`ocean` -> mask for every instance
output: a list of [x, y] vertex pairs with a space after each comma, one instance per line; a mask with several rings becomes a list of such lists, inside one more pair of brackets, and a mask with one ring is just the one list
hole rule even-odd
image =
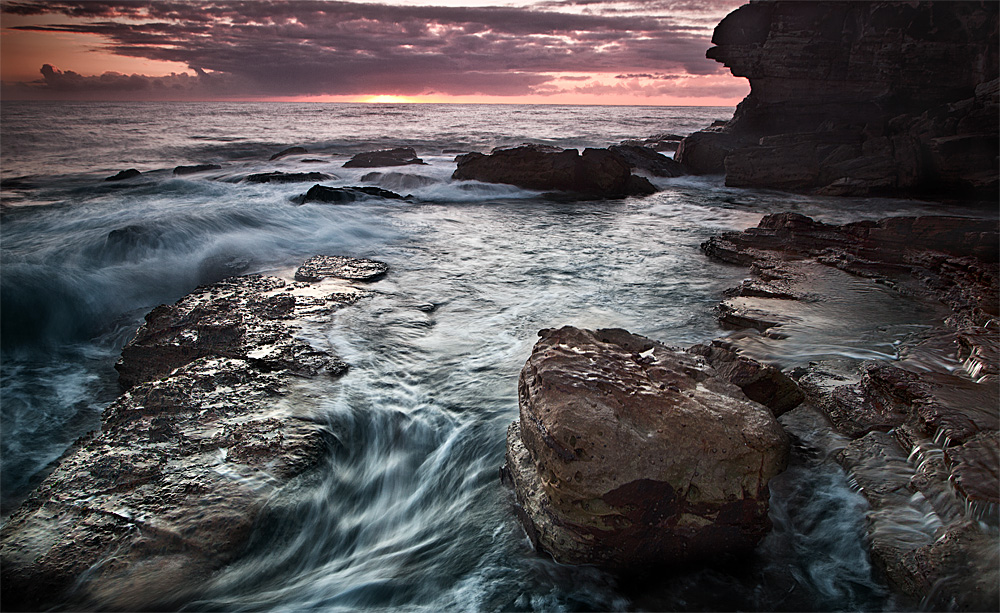
[[[507, 425], [517, 417], [517, 376], [540, 329], [559, 326], [620, 327], [681, 348], [723, 336], [713, 310], [726, 288], [739, 284], [748, 271], [708, 260], [697, 247], [712, 234], [754, 226], [764, 214], [794, 210], [831, 223], [940, 211], [936, 203], [881, 199], [834, 199], [724, 187], [721, 177], [652, 178], [661, 191], [645, 198], [555, 203], [516, 187], [450, 180], [456, 153], [531, 142], [568, 147], [600, 147], [663, 133], [686, 134], [732, 115], [732, 108], [244, 103], [4, 103], [0, 110], [0, 312], [2, 316], [0, 379], [0, 510], [6, 518], [36, 483], [38, 474], [78, 437], [99, 427], [101, 410], [119, 394], [114, 362], [150, 309], [231, 274], [264, 273], [288, 277], [311, 254], [363, 256], [388, 262], [390, 275], [371, 286], [375, 295], [301, 331], [315, 344], [341, 356], [352, 368], [336, 382], [316, 381], [309, 395], [336, 443], [314, 476], [276, 503], [271, 521], [259, 526], [247, 555], [219, 574], [189, 610], [355, 610], [363, 607], [414, 610], [884, 610], [898, 605], [868, 560], [864, 543], [866, 504], [839, 467], [822, 454], [795, 452], [791, 467], [772, 488], [772, 531], [753, 558], [737, 568], [696, 568], [636, 583], [589, 568], [563, 566], [533, 552], [513, 513], [513, 496], [498, 480]], [[926, 311], [885, 289], [875, 289], [869, 313], [843, 312], [843, 325], [809, 330], [773, 358], [786, 368], [820, 358], [895, 359], [928, 327]], [[312, 183], [254, 184], [240, 179], [265, 171], [322, 172], [336, 176], [325, 185], [374, 185], [412, 196], [408, 201], [371, 200], [347, 205], [293, 204]], [[342, 168], [355, 153], [398, 146], [412, 146], [427, 165], [385, 169]], [[174, 177], [175, 165], [218, 164], [218, 170]], [[309, 155], [270, 160], [270, 156], [290, 146], [305, 146]], [[142, 175], [120, 183], [103, 180], [129, 167]], [[392, 171], [425, 177], [417, 185]]]

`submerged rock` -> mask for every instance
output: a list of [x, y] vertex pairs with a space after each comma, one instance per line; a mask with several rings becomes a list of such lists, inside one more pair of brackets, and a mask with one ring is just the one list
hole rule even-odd
[[397, 189], [407, 190], [426, 186], [438, 183], [439, 181], [431, 177], [397, 172], [370, 172], [361, 177], [361, 181], [366, 182], [377, 183], [382, 186]]
[[246, 181], [254, 183], [285, 183], [329, 180], [335, 178], [330, 175], [318, 172], [300, 173], [287, 173], [277, 171], [273, 172], [253, 174], [246, 177]]
[[174, 167], [173, 174], [177, 176], [197, 173], [212, 170], [218, 170], [222, 168], [221, 165], [215, 164], [199, 164], [201, 165], [181, 166]]
[[726, 172], [726, 185], [764, 187], [838, 195], [899, 195], [937, 193], [947, 197], [995, 199], [998, 186], [997, 158], [1000, 151], [1000, 87], [998, 83], [998, 4], [993, 2], [867, 2], [829, 1], [804, 3], [763, 1], [750, 3], [732, 12], [716, 27], [707, 56], [726, 65], [734, 76], [749, 78], [751, 89], [728, 124], [687, 136], [678, 148], [677, 159], [697, 174]]
[[489, 183], [504, 183], [527, 189], [544, 191], [553, 190], [602, 197], [623, 197], [633, 195], [649, 195], [657, 190], [646, 179], [632, 175], [630, 165], [621, 156], [606, 149], [585, 149], [582, 155], [575, 149], [560, 150], [544, 145], [522, 145], [517, 147], [495, 150], [489, 155], [471, 153], [456, 157], [457, 167], [452, 176], [453, 180], [474, 180]]
[[289, 155], [305, 154], [309, 151], [303, 147], [299, 146], [294, 146], [285, 149], [273, 155], [269, 159], [269, 161], [273, 161]]
[[311, 202], [316, 202], [332, 204], [345, 204], [372, 198], [393, 199], [405, 199], [400, 195], [381, 188], [369, 186], [329, 187], [316, 184], [305, 193], [292, 200], [298, 204], [305, 204]]
[[122, 170], [115, 175], [107, 178], [104, 180], [109, 182], [114, 181], [119, 181], [129, 179], [140, 176], [141, 172], [134, 168], [132, 169]]
[[410, 147], [400, 147], [392, 149], [361, 153], [357, 154], [343, 165], [346, 168], [362, 168], [396, 166], [416, 164], [426, 164], [419, 158], [418, 158], [414, 149]]
[[533, 543], [562, 563], [595, 564], [618, 569], [648, 570], [651, 565], [672, 564], [750, 551], [769, 529], [767, 481], [784, 469], [789, 447], [785, 434], [767, 408], [749, 400], [737, 387], [718, 375], [700, 356], [674, 349], [622, 330], [585, 330], [568, 327], [543, 331], [521, 373], [519, 384], [520, 420], [509, 427], [504, 477], [511, 479], [520, 507], [518, 512]]
[[362, 281], [374, 281], [385, 275], [388, 271], [388, 265], [380, 261], [339, 256], [332, 256], [318, 255], [307, 260], [295, 273], [296, 281], [314, 282], [327, 278], [335, 278]]
[[101, 430], [80, 439], [0, 530], [0, 579], [3, 583], [3, 607], [7, 610], [39, 610], [56, 606], [90, 610], [160, 610], [177, 608], [199, 591], [212, 574], [240, 555], [270, 499], [280, 488], [315, 465], [327, 449], [326, 435], [298, 394], [297, 379], [343, 373], [347, 366], [334, 356], [293, 336], [294, 325], [303, 317], [329, 311], [349, 301], [354, 288], [330, 285], [339, 292], [324, 298], [313, 287], [270, 277], [248, 275], [201, 287], [173, 305], [156, 307], [123, 352], [118, 368], [125, 393], [103, 412]]

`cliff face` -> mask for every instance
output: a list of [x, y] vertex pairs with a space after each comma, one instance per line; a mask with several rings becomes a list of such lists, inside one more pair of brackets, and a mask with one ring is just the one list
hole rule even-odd
[[996, 198], [998, 182], [998, 78], [1000, 74], [997, 2], [763, 2], [747, 4], [727, 16], [716, 28], [707, 56], [727, 65], [734, 75], [748, 78], [752, 88], [727, 126], [690, 135], [681, 145], [677, 157], [697, 173], [725, 172], [727, 185], [767, 187], [845, 195], [883, 194], [888, 195], [927, 194], [960, 197]]

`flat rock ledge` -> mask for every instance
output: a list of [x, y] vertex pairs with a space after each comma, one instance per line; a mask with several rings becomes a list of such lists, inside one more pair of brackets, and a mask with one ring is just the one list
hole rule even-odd
[[615, 570], [642, 570], [699, 559], [715, 559], [750, 551], [770, 529], [768, 480], [785, 469], [789, 447], [788, 438], [767, 407], [749, 400], [738, 387], [721, 376], [700, 355], [670, 348], [642, 336], [615, 329], [593, 331], [567, 327], [543, 331], [520, 375], [519, 388], [520, 419], [508, 429], [506, 464], [500, 474], [516, 491], [518, 515], [536, 548], [567, 564], [594, 564]]
[[329, 443], [296, 391], [302, 377], [335, 376], [347, 370], [342, 360], [295, 337], [295, 329], [306, 319], [322, 318], [363, 293], [341, 282], [290, 283], [278, 278], [255, 275], [231, 278], [199, 288], [175, 304], [154, 308], [135, 337], [124, 349], [118, 368], [125, 392], [103, 412], [101, 429], [78, 440], [0, 531], [0, 575], [3, 610], [37, 610], [60, 607], [88, 610], [160, 610], [180, 607], [217, 570], [234, 560], [245, 546], [271, 495], [316, 465]]
[[835, 268], [876, 281], [905, 295], [941, 303], [944, 325], [922, 342], [936, 352], [952, 351], [963, 367], [933, 371], [925, 361], [866, 362], [856, 375], [828, 371], [824, 363], [813, 363], [794, 374], [807, 406], [820, 411], [847, 441], [835, 456], [871, 505], [869, 531], [872, 559], [893, 586], [930, 609], [965, 610], [997, 610], [1000, 606], [1000, 549], [997, 544], [1000, 501], [1000, 380], [998, 373], [1000, 274], [1000, 234], [997, 221], [948, 217], [903, 217], [835, 226], [795, 214], [767, 215], [756, 228], [715, 236], [701, 246], [713, 258], [750, 267], [751, 278], [732, 290], [720, 307], [720, 321], [730, 327], [753, 328], [780, 340], [790, 306], [802, 300], [831, 301], [833, 286], [823, 286], [823, 270]]

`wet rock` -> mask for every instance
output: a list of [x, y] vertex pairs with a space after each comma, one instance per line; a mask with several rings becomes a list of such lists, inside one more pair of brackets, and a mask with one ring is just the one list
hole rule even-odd
[[582, 155], [575, 149], [555, 150], [551, 147], [542, 145], [523, 145], [517, 147], [495, 150], [489, 155], [471, 153], [456, 157], [457, 167], [452, 176], [453, 180], [474, 180], [489, 183], [504, 183], [531, 190], [568, 192], [601, 197], [622, 197], [630, 195], [647, 195], [657, 190], [646, 180], [632, 175], [629, 164], [620, 156], [606, 149], [585, 149]]
[[289, 155], [307, 154], [308, 150], [303, 147], [299, 146], [294, 146], [285, 149], [273, 155], [269, 159], [269, 161], [273, 161]]
[[199, 288], [174, 305], [160, 305], [150, 312], [134, 338], [123, 348], [121, 358], [115, 366], [122, 389], [128, 389], [139, 383], [164, 377], [176, 368], [201, 357], [214, 356], [253, 360], [270, 368], [288, 368], [303, 374], [313, 375], [323, 371], [339, 374], [345, 367], [338, 359], [312, 350], [289, 334], [287, 319], [293, 318], [296, 307], [309, 302], [296, 296], [282, 279], [252, 275], [231, 278]]
[[200, 164], [202, 165], [180, 166], [174, 167], [173, 174], [177, 176], [192, 174], [213, 170], [218, 170], [222, 168], [221, 165], [215, 164]]
[[374, 281], [385, 275], [388, 271], [388, 265], [374, 260], [336, 256], [327, 256], [319, 255], [308, 259], [295, 273], [296, 281], [313, 282], [326, 278], [335, 278], [362, 281]]
[[381, 188], [369, 186], [329, 187], [316, 184], [305, 193], [292, 200], [298, 204], [303, 204], [314, 202], [333, 204], [345, 204], [373, 198], [390, 199], [405, 199], [401, 195]]
[[838, 195], [869, 195], [942, 194], [948, 197], [996, 199], [1000, 99], [998, 95], [998, 8], [995, 3], [951, 2], [894, 3], [814, 2], [803, 4], [764, 1], [740, 7], [717, 25], [707, 56], [728, 66], [734, 75], [749, 79], [751, 90], [727, 124], [690, 135], [681, 142], [676, 158], [697, 174], [726, 172], [726, 185], [764, 187]]
[[[334, 356], [293, 336], [294, 327], [301, 318], [336, 308], [348, 300], [320, 297], [313, 287], [269, 277], [237, 277], [200, 288], [174, 305], [156, 307], [124, 351], [118, 367], [126, 392], [103, 412], [101, 430], [80, 439], [0, 530], [0, 579], [3, 583], [3, 607], [7, 610], [40, 610], [56, 606], [82, 610], [175, 610], [205, 587], [206, 580], [244, 551], [252, 531], [278, 490], [313, 467], [329, 445], [321, 425], [314, 422], [296, 382], [303, 377], [342, 373], [347, 367]], [[326, 291], [339, 288], [341, 295], [358, 293], [349, 287], [331, 285]]]
[[740, 355], [738, 348], [722, 340], [715, 340], [709, 345], [696, 345], [687, 351], [704, 357], [717, 373], [739, 387], [747, 397], [770, 408], [776, 418], [801, 404], [805, 397], [794, 381], [773, 366], [764, 364]]
[[680, 163], [660, 154], [648, 147], [627, 145], [616, 145], [608, 148], [608, 150], [622, 157], [632, 169], [646, 172], [653, 176], [660, 177], [675, 177], [687, 174], [686, 170]]
[[330, 175], [318, 172], [300, 173], [288, 173], [277, 171], [273, 172], [253, 174], [246, 177], [246, 181], [254, 183], [287, 183], [300, 182], [323, 181], [335, 178]]
[[115, 175], [110, 177], [106, 177], [105, 181], [120, 181], [140, 176], [142, 174], [138, 170], [133, 168], [133, 169], [122, 170]]
[[343, 165], [346, 168], [363, 168], [397, 166], [416, 164], [425, 164], [422, 160], [418, 158], [414, 149], [410, 147], [401, 147], [392, 149], [361, 153], [357, 154], [350, 160]]
[[944, 468], [945, 464], [926, 457], [917, 467], [910, 463], [907, 453], [891, 433], [872, 432], [852, 442], [837, 455], [861, 493], [871, 505], [868, 534], [873, 562], [883, 573], [891, 585], [931, 609], [941, 610], [990, 611], [1000, 607], [1000, 551], [996, 546], [995, 529], [983, 528], [975, 518], [964, 519], [961, 507], [949, 506], [948, 490], [935, 475]]
[[519, 385], [520, 420], [509, 427], [504, 477], [512, 482], [519, 504], [519, 516], [534, 544], [562, 563], [594, 564], [621, 569], [648, 570], [651, 565], [674, 564], [693, 559], [714, 559], [751, 550], [769, 529], [767, 480], [784, 469], [789, 445], [784, 432], [766, 408], [748, 400], [738, 388], [717, 374], [700, 356], [673, 349], [622, 330], [589, 331], [568, 327], [543, 332], [521, 374]]

